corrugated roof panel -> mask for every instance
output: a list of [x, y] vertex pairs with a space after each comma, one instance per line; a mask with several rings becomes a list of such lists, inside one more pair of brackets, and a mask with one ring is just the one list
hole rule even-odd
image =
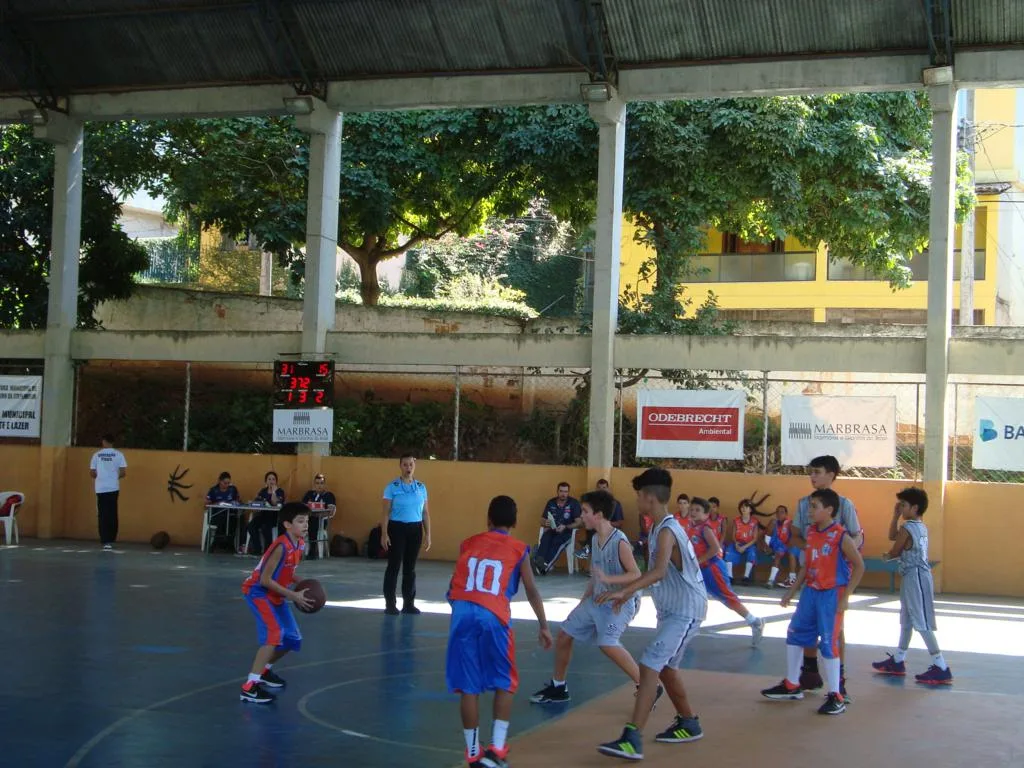
[[976, 0], [954, 0], [952, 9], [953, 35], [956, 44], [968, 46], [1003, 45], [1010, 43], [1024, 45], [1024, 0], [987, 0], [983, 3]]

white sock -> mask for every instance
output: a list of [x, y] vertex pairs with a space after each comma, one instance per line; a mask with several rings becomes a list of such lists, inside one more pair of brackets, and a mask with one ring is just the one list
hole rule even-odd
[[726, 564], [728, 575], [730, 579], [730, 581], [733, 577], [733, 563], [726, 560]]
[[265, 665], [264, 671], [267, 671], [272, 669], [273, 666], [274, 665], [269, 663]]
[[789, 581], [792, 583], [796, 581], [796, 576], [797, 576], [796, 572], [790, 571], [789, 574]]
[[787, 671], [786, 680], [793, 686], [799, 686], [800, 671], [803, 661], [803, 650], [800, 646], [786, 645], [787, 655]]
[[828, 693], [839, 693], [841, 673], [840, 670], [841, 663], [839, 658], [823, 658], [823, 662]]
[[932, 656], [933, 664], [941, 670], [945, 671], [949, 667], [944, 659], [942, 652]]
[[247, 678], [247, 683], [258, 683], [261, 679], [261, 675], [255, 674], [250, 673]]
[[776, 577], [779, 571], [779, 567], [773, 566], [770, 571], [770, 574], [768, 579], [768, 583], [770, 584], [774, 583]]
[[758, 617], [749, 612], [748, 614], [744, 619], [747, 624], [751, 626], [755, 626], [758, 622]]
[[509, 721], [495, 720], [493, 724], [492, 739], [492, 745], [499, 751], [505, 748], [506, 740], [509, 727]]
[[464, 729], [464, 733], [467, 757], [471, 759], [479, 756], [481, 752], [479, 742], [479, 728], [472, 729]]
[[904, 662], [907, 655], [907, 649], [897, 649], [894, 655], [894, 660], [896, 663], [900, 663]]
[[754, 564], [748, 561], [745, 565], [744, 572], [744, 578], [749, 578], [754, 566]]

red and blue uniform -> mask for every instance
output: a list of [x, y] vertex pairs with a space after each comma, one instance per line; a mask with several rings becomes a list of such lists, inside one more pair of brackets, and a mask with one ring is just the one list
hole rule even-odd
[[510, 536], [507, 531], [493, 530], [468, 538], [463, 542], [447, 596], [452, 608], [447, 657], [446, 679], [449, 691], [465, 694], [480, 694], [486, 691], [505, 690], [514, 693], [518, 686], [518, 675], [515, 663], [514, 635], [512, 631], [510, 601], [518, 591], [520, 583], [520, 569], [530, 550], [526, 544]]
[[777, 519], [774, 532], [772, 536], [770, 545], [773, 552], [778, 555], [785, 555], [787, 552], [797, 557], [800, 553], [797, 547], [791, 546], [792, 536], [792, 521], [789, 517], [781, 520]]
[[283, 534], [273, 541], [250, 576], [243, 582], [242, 591], [251, 610], [256, 618], [260, 645], [273, 645], [279, 648], [295, 651], [300, 650], [302, 637], [290, 608], [283, 597], [275, 592], [267, 590], [260, 582], [267, 560], [278, 547], [283, 548], [282, 556], [271, 576], [274, 581], [287, 589], [296, 581], [294, 573], [301, 560], [305, 545], [304, 540], [293, 541], [289, 535]]
[[708, 517], [707, 524], [713, 531], [717, 539], [720, 543], [724, 541], [725, 537], [727, 519], [722, 515], [718, 513], [717, 517]]
[[756, 563], [757, 555], [757, 546], [751, 546], [742, 552], [737, 549], [737, 545], [745, 545], [755, 540], [758, 530], [758, 523], [753, 517], [748, 521], [744, 521], [739, 516], [734, 522], [734, 543], [730, 543], [726, 548], [725, 559], [734, 565], [744, 562]]
[[839, 611], [838, 604], [845, 593], [850, 576], [850, 566], [842, 552], [842, 546], [846, 531], [840, 523], [834, 521], [822, 531], [814, 524], [807, 529], [807, 544], [805, 550], [807, 572], [805, 585], [787, 631], [787, 644], [807, 648], [812, 647], [817, 643], [824, 658], [837, 658], [839, 653], [839, 639], [843, 623], [843, 613]]
[[[713, 557], [707, 560], [700, 568], [708, 596], [717, 599], [731, 609], [741, 613], [742, 603], [731, 588], [731, 582], [726, 565], [720, 552]], [[712, 547], [707, 537], [714, 534], [713, 528], [709, 521], [701, 523], [694, 523], [688, 534], [698, 560], [706, 556]]]

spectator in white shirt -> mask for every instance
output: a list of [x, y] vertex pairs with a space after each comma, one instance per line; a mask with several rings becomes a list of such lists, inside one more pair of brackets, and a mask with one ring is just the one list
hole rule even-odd
[[118, 528], [118, 509], [119, 481], [126, 476], [127, 464], [124, 455], [113, 447], [114, 437], [109, 433], [102, 436], [102, 448], [93, 455], [90, 464], [90, 474], [93, 479], [97, 501], [98, 525], [100, 539], [104, 550], [110, 551], [117, 538]]

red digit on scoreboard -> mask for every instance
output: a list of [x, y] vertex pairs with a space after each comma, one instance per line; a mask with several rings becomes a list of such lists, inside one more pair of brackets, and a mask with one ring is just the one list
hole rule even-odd
[[305, 404], [307, 402], [308, 392], [305, 390], [301, 390], [298, 394], [299, 398], [298, 402], [301, 404]]
[[325, 397], [325, 392], [321, 390], [315, 393], [315, 400], [316, 404], [321, 405], [323, 404]]
[[322, 377], [326, 377], [330, 371], [330, 367], [328, 363], [320, 363], [318, 367], [318, 376]]

